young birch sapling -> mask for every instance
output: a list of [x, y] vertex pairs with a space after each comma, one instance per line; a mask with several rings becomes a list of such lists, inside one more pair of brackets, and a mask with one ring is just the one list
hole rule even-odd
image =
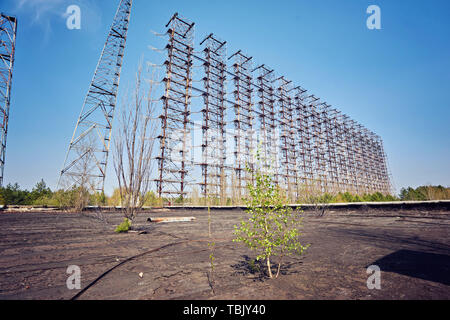
[[301, 255], [310, 245], [303, 246], [299, 240], [300, 234], [299, 230], [302, 226], [302, 218], [287, 205], [286, 198], [280, 194], [280, 190], [273, 180], [272, 176], [263, 172], [260, 168], [252, 170], [247, 168], [253, 175], [254, 184], [248, 184], [249, 197], [246, 202], [247, 209], [246, 212], [250, 216], [248, 220], [241, 220], [240, 225], [236, 225], [234, 233], [237, 237], [232, 241], [245, 243], [251, 250], [257, 251], [257, 260], [266, 260], [268, 274], [270, 278], [274, 277], [271, 268], [271, 258], [278, 255], [278, 264], [275, 279], [279, 276], [281, 266], [283, 258], [295, 253]]

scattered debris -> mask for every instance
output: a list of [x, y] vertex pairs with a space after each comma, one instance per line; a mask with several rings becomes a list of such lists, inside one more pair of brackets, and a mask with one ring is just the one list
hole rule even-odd
[[196, 220], [196, 218], [194, 217], [166, 217], [162, 218], [148, 218], [147, 220], [148, 222], [159, 223], [181, 222], [188, 222]]

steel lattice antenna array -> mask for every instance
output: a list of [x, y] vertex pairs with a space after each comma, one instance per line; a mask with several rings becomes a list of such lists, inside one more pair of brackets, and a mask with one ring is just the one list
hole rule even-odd
[[9, 116], [12, 78], [15, 50], [16, 35], [17, 29], [17, 18], [2, 14], [0, 16], [0, 93], [0, 119], [1, 139], [0, 162], [0, 187], [3, 187], [4, 170], [7, 136]]
[[[246, 56], [239, 50], [227, 58], [226, 43], [211, 34], [201, 41], [202, 56], [194, 51], [194, 23], [175, 14], [166, 26], [168, 42], [165, 48], [167, 59], [164, 63], [166, 74], [163, 80], [165, 87], [162, 103], [160, 146], [157, 186], [158, 196], [169, 200], [176, 198], [181, 200], [194, 198], [194, 187], [200, 186], [204, 200], [212, 198], [219, 205], [229, 200], [233, 203], [241, 203], [246, 194], [246, 185], [252, 181], [252, 175], [244, 168], [256, 166], [255, 153], [263, 160], [261, 169], [271, 172], [276, 183], [284, 190], [290, 201], [300, 201], [326, 193], [333, 194], [348, 192], [361, 195], [379, 192], [388, 195], [392, 190], [383, 143], [380, 137], [317, 97], [263, 64], [253, 68], [252, 57]], [[197, 146], [191, 144], [191, 132], [200, 126], [202, 134], [201, 144]], [[196, 147], [200, 147], [202, 156], [189, 162], [186, 154]], [[201, 113], [201, 125], [195, 122], [193, 115]], [[229, 136], [235, 141], [231, 149], [226, 143]], [[201, 174], [196, 174], [195, 167], [201, 168]], [[195, 100], [194, 90], [202, 101]], [[233, 63], [231, 67], [226, 64], [230, 59]]]
[[92, 191], [103, 192], [108, 157], [110, 146], [112, 126], [123, 59], [132, 5], [132, 0], [121, 0], [105, 44], [78, 120], [68, 150], [58, 185], [63, 188], [67, 189], [73, 186], [82, 186]]

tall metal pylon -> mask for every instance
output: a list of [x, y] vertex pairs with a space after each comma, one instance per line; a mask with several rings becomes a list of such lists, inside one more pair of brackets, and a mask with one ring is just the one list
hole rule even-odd
[[132, 4], [132, 0], [121, 0], [111, 27], [86, 97], [70, 143], [58, 184], [58, 188], [68, 189], [74, 186], [82, 186], [93, 192], [103, 192], [109, 151], [110, 147], [112, 127], [123, 58], [130, 18]]
[[17, 20], [15, 17], [4, 15], [3, 12], [0, 16], [0, 132], [1, 136], [0, 157], [0, 187], [4, 186], [3, 185], [4, 171], [6, 146], [9, 117], [12, 76], [15, 52], [15, 47], [17, 28]]

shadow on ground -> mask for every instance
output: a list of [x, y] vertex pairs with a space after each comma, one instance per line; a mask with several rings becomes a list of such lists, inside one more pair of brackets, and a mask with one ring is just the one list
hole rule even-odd
[[[262, 260], [258, 261], [254, 258], [252, 258], [247, 255], [243, 255], [242, 260], [238, 263], [230, 266], [235, 270], [235, 274], [246, 276], [253, 275], [253, 280], [262, 282], [269, 279], [267, 269], [266, 260]], [[290, 275], [300, 273], [295, 267], [303, 262], [297, 261], [287, 261], [282, 264], [280, 270], [280, 275]], [[277, 271], [277, 263], [278, 262], [274, 261], [271, 270], [274, 276]]]
[[378, 265], [382, 272], [385, 271], [396, 273], [412, 277], [435, 282], [441, 283], [446, 285], [450, 285], [450, 255], [430, 253], [408, 250], [399, 250], [371, 263], [374, 265]]
[[390, 233], [386, 233], [382, 230], [378, 231], [372, 230], [365, 230], [356, 228], [352, 230], [347, 229], [343, 228], [329, 228], [328, 230], [347, 235], [363, 240], [372, 242], [378, 245], [376, 246], [384, 246], [381, 244], [387, 244], [389, 248], [394, 244], [398, 245], [402, 245], [415, 246], [421, 247], [425, 250], [431, 249], [434, 250], [438, 250], [446, 252], [450, 251], [450, 245], [435, 240], [431, 241], [423, 238], [418, 235], [409, 236], [401, 235], [397, 235]]

